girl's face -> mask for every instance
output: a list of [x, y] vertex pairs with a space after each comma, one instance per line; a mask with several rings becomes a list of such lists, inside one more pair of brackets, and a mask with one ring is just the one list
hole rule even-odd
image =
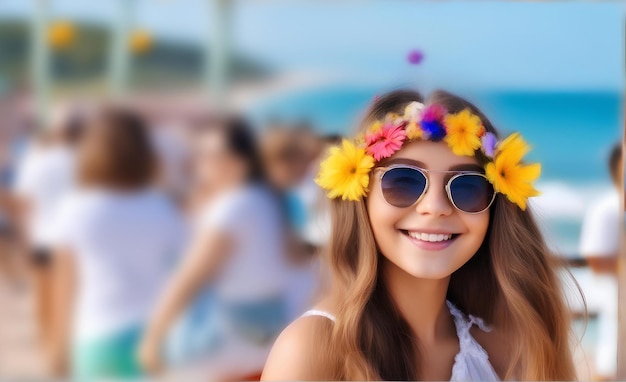
[[[403, 208], [394, 207], [386, 202], [382, 194], [380, 183], [381, 171], [373, 171], [367, 201], [367, 207], [370, 221], [378, 248], [388, 263], [417, 278], [430, 279], [442, 279], [449, 276], [467, 262], [477, 252], [485, 237], [489, 222], [489, 209], [475, 215], [457, 210], [450, 202], [444, 186], [454, 173], [428, 172], [429, 186], [425, 193], [417, 203], [409, 207]], [[409, 143], [391, 157], [385, 160], [383, 165], [400, 164], [407, 164], [434, 171], [462, 170], [482, 171], [482, 167], [478, 163], [475, 158], [454, 155], [445, 142], [418, 141]]]

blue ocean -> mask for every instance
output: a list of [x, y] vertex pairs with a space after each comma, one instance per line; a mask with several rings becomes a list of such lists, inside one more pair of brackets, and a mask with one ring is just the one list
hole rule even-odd
[[[542, 162], [542, 175], [537, 187], [543, 194], [534, 199], [532, 205], [550, 245], [554, 251], [568, 257], [578, 257], [578, 245], [582, 220], [585, 212], [598, 196], [611, 191], [611, 183], [607, 162], [611, 147], [621, 139], [623, 123], [621, 119], [623, 100], [619, 93], [578, 91], [574, 92], [493, 91], [470, 94], [460, 94], [477, 105], [500, 131], [506, 134], [515, 131], [520, 131], [533, 147], [526, 160]], [[265, 117], [280, 118], [287, 121], [307, 121], [318, 131], [325, 134], [332, 133], [349, 134], [368, 105], [380, 91], [374, 88], [337, 86], [303, 91], [260, 104], [251, 113], [261, 122]]]

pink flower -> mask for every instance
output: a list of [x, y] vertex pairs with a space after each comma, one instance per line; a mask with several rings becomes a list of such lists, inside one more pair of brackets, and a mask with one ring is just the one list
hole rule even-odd
[[446, 109], [442, 106], [438, 104], [431, 104], [426, 107], [423, 112], [422, 116], [422, 120], [431, 122], [434, 121], [438, 121], [443, 122], [443, 119], [446, 113]]
[[369, 155], [373, 156], [376, 161], [380, 161], [381, 159], [389, 157], [400, 149], [406, 137], [406, 133], [404, 129], [404, 124], [395, 124], [387, 123], [382, 128], [377, 131], [369, 133], [365, 136], [366, 142], [366, 151]]

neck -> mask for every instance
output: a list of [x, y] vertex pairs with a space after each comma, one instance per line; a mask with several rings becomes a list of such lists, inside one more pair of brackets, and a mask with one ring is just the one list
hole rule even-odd
[[446, 304], [446, 296], [450, 277], [437, 280], [415, 278], [387, 260], [384, 260], [382, 277], [390, 296], [399, 312], [407, 322], [418, 339], [421, 343], [427, 345], [452, 336], [456, 336], [456, 329], [448, 308]]

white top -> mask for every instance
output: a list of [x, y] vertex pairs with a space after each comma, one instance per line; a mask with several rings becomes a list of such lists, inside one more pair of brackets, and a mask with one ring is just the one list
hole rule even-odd
[[124, 193], [100, 190], [74, 192], [62, 202], [56, 224], [55, 241], [56, 245], [69, 246], [77, 259], [78, 284], [75, 317], [75, 335], [81, 339], [98, 337], [141, 323], [148, 317], [179, 255], [186, 238], [185, 225], [182, 217], [166, 197], [157, 191], [149, 190]]
[[[484, 324], [483, 320], [472, 315], [466, 316], [448, 300], [446, 303], [454, 320], [459, 341], [460, 350], [455, 357], [455, 361], [452, 370], [451, 381], [499, 381], [499, 378], [489, 361], [487, 352], [481, 346], [473, 337], [469, 331], [474, 324], [484, 331], [492, 330]], [[322, 316], [336, 322], [335, 316], [327, 312], [319, 310], [309, 310], [302, 315], [305, 316]]]
[[606, 194], [590, 207], [586, 214], [583, 222], [581, 234], [580, 251], [582, 255], [586, 257], [593, 256], [617, 256], [619, 249], [619, 242], [620, 234], [619, 230], [621, 226], [620, 195], [615, 189], [611, 192]]
[[226, 263], [213, 284], [217, 294], [221, 299], [239, 302], [253, 301], [283, 294], [286, 274], [285, 261], [285, 242], [281, 215], [278, 203], [267, 189], [261, 186], [249, 185], [223, 194], [204, 207], [200, 214], [198, 223], [200, 231], [207, 230], [214, 230], [228, 234], [234, 245]]
[[27, 219], [27, 234], [30, 241], [34, 246], [47, 248], [51, 243], [53, 232], [53, 226], [52, 222], [60, 201], [73, 188], [75, 179], [75, 159], [74, 152], [64, 146], [54, 146], [52, 147], [31, 147], [23, 157], [18, 167], [14, 189], [17, 195], [21, 196], [28, 200], [30, 207]]

